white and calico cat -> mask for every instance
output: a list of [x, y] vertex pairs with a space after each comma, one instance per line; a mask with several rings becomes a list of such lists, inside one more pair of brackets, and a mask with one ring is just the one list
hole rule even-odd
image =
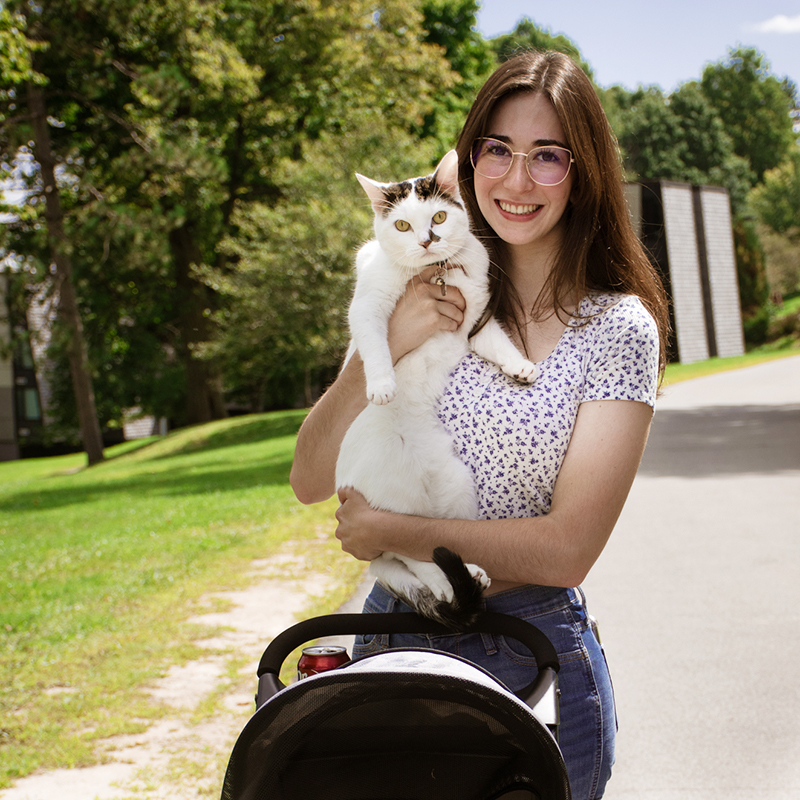
[[[359, 490], [373, 508], [430, 518], [476, 519], [478, 508], [473, 478], [467, 466], [457, 456], [452, 439], [437, 416], [437, 402], [454, 367], [471, 349], [520, 381], [533, 383], [538, 368], [523, 357], [493, 317], [470, 340], [469, 333], [481, 317], [488, 300], [488, 253], [472, 232], [458, 189], [458, 165], [456, 151], [448, 152], [432, 175], [395, 183], [379, 183], [357, 174], [375, 212], [375, 238], [363, 245], [356, 257], [356, 286], [349, 312], [351, 343], [348, 357], [357, 350], [363, 362], [369, 403], [353, 423], [342, 441], [336, 468], [336, 489], [349, 486]], [[431, 563], [386, 552], [371, 563], [372, 574], [422, 614], [455, 628], [477, 610], [489, 578], [480, 567], [465, 564], [455, 553], [437, 547]], [[447, 285], [458, 287], [466, 301], [465, 319], [457, 332], [439, 332], [393, 366], [387, 338], [388, 321], [409, 280], [431, 265], [439, 265], [433, 280], [445, 293]]]

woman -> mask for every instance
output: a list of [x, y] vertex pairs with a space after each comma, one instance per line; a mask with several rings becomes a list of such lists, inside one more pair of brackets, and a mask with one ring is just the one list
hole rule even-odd
[[[505, 324], [519, 348], [540, 365], [540, 376], [533, 386], [519, 385], [479, 358], [469, 354], [453, 372], [438, 413], [475, 477], [481, 512], [479, 520], [433, 520], [372, 510], [355, 490], [340, 490], [337, 535], [345, 552], [369, 561], [386, 550], [429, 561], [434, 547], [444, 545], [485, 569], [493, 581], [484, 598], [487, 610], [519, 615], [540, 627], [557, 647], [562, 665], [559, 740], [576, 800], [601, 798], [613, 764], [616, 723], [610, 678], [600, 646], [590, 628], [580, 584], [601, 553], [621, 511], [644, 451], [664, 357], [666, 303], [660, 283], [632, 230], [624, 198], [617, 146], [590, 80], [568, 57], [557, 53], [527, 53], [507, 61], [489, 78], [471, 109], [457, 145], [462, 192], [476, 230], [492, 254], [492, 312]], [[299, 434], [291, 485], [302, 502], [317, 502], [333, 494], [336, 456], [344, 433], [366, 404], [363, 371], [355, 356], [309, 415]], [[456, 330], [463, 316], [464, 300], [455, 290], [444, 296], [423, 277], [411, 281], [390, 322], [390, 348], [396, 362], [438, 330]], [[528, 683], [533, 660], [523, 647], [500, 637], [457, 635], [430, 640], [424, 637], [377, 637], [357, 642], [356, 656], [388, 646], [431, 646], [461, 655], [481, 665], [515, 690]], [[405, 606], [378, 583], [366, 601], [365, 611], [403, 610]]]

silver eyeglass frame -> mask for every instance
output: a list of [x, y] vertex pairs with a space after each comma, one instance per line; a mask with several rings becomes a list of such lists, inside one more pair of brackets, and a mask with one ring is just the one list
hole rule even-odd
[[[518, 152], [512, 151], [508, 144], [492, 137], [479, 137], [473, 143], [470, 153], [470, 161], [475, 172], [485, 178], [492, 180], [500, 179], [506, 176], [513, 166], [514, 156], [524, 156], [525, 170], [531, 180], [538, 185], [550, 187], [559, 185], [564, 182], [570, 173], [572, 165], [575, 161], [572, 151], [559, 145], [543, 145], [532, 148], [528, 153]], [[535, 179], [530, 172], [528, 159], [531, 154], [538, 150], [545, 150], [548, 149], [557, 149], [565, 151], [569, 156], [569, 160], [567, 169], [562, 179], [555, 183], [543, 183]], [[502, 175], [494, 176], [486, 175], [478, 170], [476, 162], [476, 152], [478, 144], [485, 141], [495, 142], [509, 149], [511, 156], [508, 168]]]

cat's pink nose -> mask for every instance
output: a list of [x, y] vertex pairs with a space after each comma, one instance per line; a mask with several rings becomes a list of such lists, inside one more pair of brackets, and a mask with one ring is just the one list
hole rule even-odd
[[432, 243], [440, 241], [441, 237], [430, 230], [428, 235], [428, 239], [420, 242], [421, 245], [427, 249], [430, 245]]

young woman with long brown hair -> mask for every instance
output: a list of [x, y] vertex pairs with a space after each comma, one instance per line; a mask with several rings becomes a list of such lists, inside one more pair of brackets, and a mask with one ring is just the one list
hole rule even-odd
[[[666, 300], [657, 276], [632, 229], [624, 197], [618, 148], [592, 84], [572, 60], [560, 53], [531, 53], [518, 56], [501, 65], [480, 90], [457, 143], [461, 189], [475, 229], [492, 255], [492, 313], [506, 326], [521, 351], [539, 364], [540, 376], [532, 386], [520, 385], [472, 354], [456, 368], [439, 406], [439, 416], [475, 477], [481, 513], [478, 520], [435, 520], [376, 511], [355, 490], [340, 490], [337, 534], [344, 550], [365, 561], [387, 551], [429, 561], [435, 547], [445, 545], [486, 570], [493, 582], [485, 596], [485, 608], [526, 618], [542, 629], [556, 646], [562, 663], [560, 743], [576, 800], [601, 798], [613, 764], [616, 723], [612, 689], [603, 653], [593, 634], [580, 585], [605, 546], [625, 502], [645, 446], [664, 358], [667, 321]], [[336, 457], [344, 433], [366, 404], [363, 371], [356, 355], [310, 413], [299, 434], [291, 483], [301, 502], [317, 502], [333, 495]], [[516, 691], [530, 681], [531, 657], [520, 645], [499, 637], [456, 635], [444, 637], [378, 637], [357, 642], [355, 656], [392, 646], [430, 646], [459, 654], [482, 666]], [[455, 290], [444, 295], [424, 277], [411, 281], [390, 322], [390, 348], [396, 362], [438, 330], [456, 329], [463, 318], [464, 299]], [[403, 610], [404, 604], [378, 583], [366, 601], [365, 611]]]

